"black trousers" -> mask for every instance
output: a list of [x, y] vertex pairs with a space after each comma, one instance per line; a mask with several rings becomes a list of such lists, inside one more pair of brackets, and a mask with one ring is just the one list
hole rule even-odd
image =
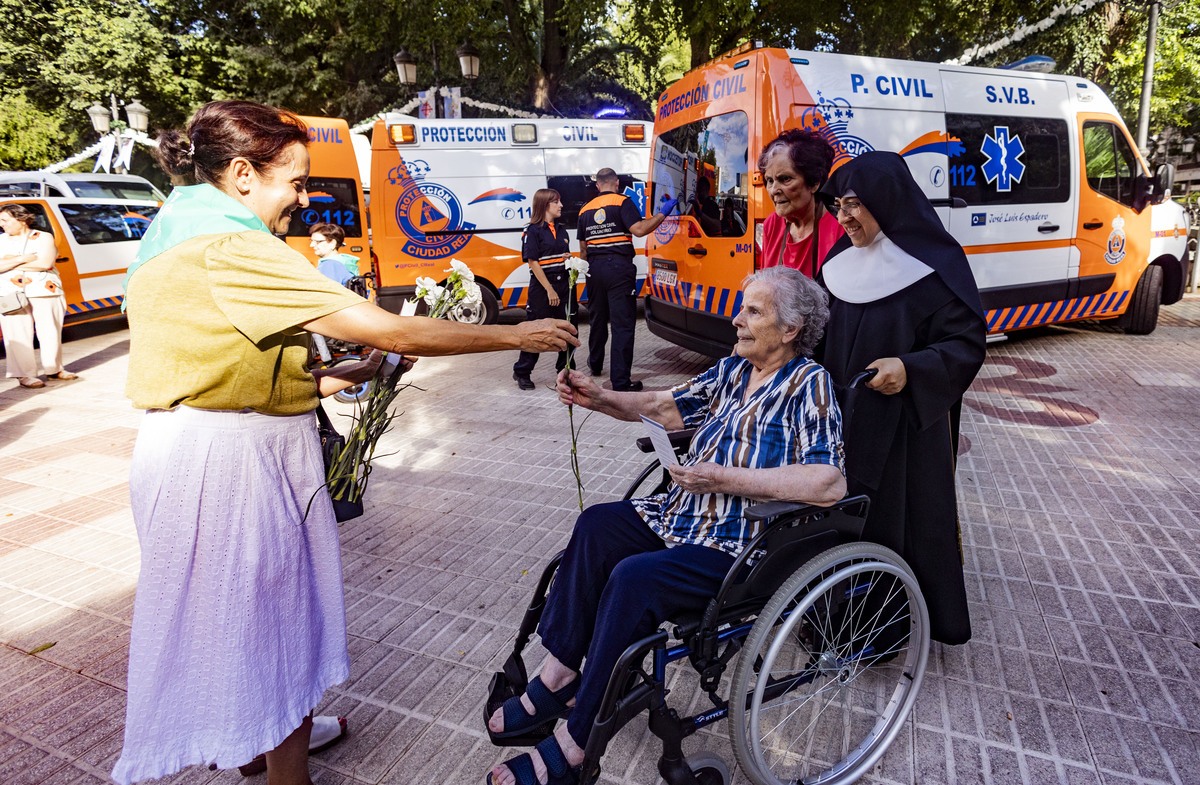
[[602, 368], [610, 324], [612, 333], [610, 377], [613, 388], [618, 389], [630, 384], [636, 320], [636, 269], [630, 257], [607, 254], [589, 254], [588, 303], [590, 315], [589, 350], [588, 362], [592, 368]]
[[[569, 292], [569, 274], [564, 267], [544, 272], [559, 298], [559, 306], [550, 306], [545, 288], [532, 275], [527, 298], [527, 320], [547, 318], [565, 319], [566, 305], [570, 294], [572, 315], [571, 324], [578, 324], [578, 304], [574, 291]], [[539, 359], [539, 354], [521, 351], [513, 368], [514, 373], [523, 377], [529, 377]], [[557, 356], [556, 369], [560, 370], [566, 365], [570, 352], [562, 351]]]
[[635, 641], [654, 632], [662, 621], [687, 611], [702, 610], [718, 590], [735, 559], [730, 554], [699, 545], [677, 545], [668, 549], [662, 539], [645, 523], [629, 501], [592, 505], [580, 515], [549, 593], [538, 631], [545, 648], [564, 665], [581, 673], [576, 702], [566, 728], [578, 745], [584, 748], [614, 666], [623, 651]]

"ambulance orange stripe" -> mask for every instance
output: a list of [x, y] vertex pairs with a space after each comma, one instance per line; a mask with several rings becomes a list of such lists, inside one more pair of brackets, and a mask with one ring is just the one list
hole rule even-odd
[[964, 246], [964, 251], [969, 255], [988, 253], [999, 253], [1017, 251], [1047, 249], [1069, 247], [1073, 244], [1070, 239], [1055, 239], [1057, 240], [1035, 241], [986, 245], [978, 245]]

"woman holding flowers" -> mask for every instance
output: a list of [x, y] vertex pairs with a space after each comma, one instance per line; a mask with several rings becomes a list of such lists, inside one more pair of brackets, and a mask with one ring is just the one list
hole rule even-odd
[[[524, 232], [522, 240], [522, 255], [530, 268], [531, 279], [528, 291], [527, 311], [529, 319], [550, 318], [563, 319], [568, 312], [572, 314], [571, 322], [577, 324], [577, 312], [574, 288], [570, 284], [565, 262], [570, 255], [569, 248], [570, 239], [567, 227], [559, 222], [563, 208], [560, 194], [555, 189], [540, 189], [535, 192], [532, 202], [531, 222]], [[535, 386], [530, 377], [538, 358], [538, 354], [522, 351], [513, 368], [513, 378], [521, 390], [532, 390]], [[555, 370], [560, 371], [568, 364], [569, 352], [559, 352]]]
[[199, 184], [175, 188], [146, 234], [125, 283], [131, 339], [127, 393], [144, 414], [131, 464], [131, 503], [142, 554], [130, 647], [125, 743], [112, 777], [119, 783], [166, 776], [195, 763], [234, 768], [265, 752], [269, 785], [308, 785], [309, 715], [326, 689], [349, 675], [338, 537], [330, 500], [322, 493], [304, 518], [306, 504], [324, 482], [314, 411], [320, 397], [371, 377], [379, 357], [349, 372], [315, 378], [305, 370], [310, 331], [401, 354], [440, 355], [509, 349], [561, 350], [577, 342], [566, 322], [531, 322], [511, 327], [469, 325], [389, 314], [325, 277], [274, 235], [286, 233], [293, 211], [307, 205], [308, 137], [304, 123], [290, 113], [248, 102], [223, 101], [201, 107], [184, 132], [166, 132], [160, 139], [159, 160], [170, 174]]

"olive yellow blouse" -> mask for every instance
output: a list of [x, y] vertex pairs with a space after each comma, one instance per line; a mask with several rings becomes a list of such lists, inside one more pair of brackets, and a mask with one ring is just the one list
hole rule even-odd
[[316, 381], [306, 368], [311, 335], [298, 326], [365, 300], [319, 273], [303, 256], [272, 235], [261, 230], [197, 236], [172, 247], [141, 267], [128, 281], [128, 311], [131, 339], [126, 393], [137, 409], [168, 409], [179, 405], [212, 410], [251, 410], [270, 415], [295, 415], [315, 410], [319, 399]]

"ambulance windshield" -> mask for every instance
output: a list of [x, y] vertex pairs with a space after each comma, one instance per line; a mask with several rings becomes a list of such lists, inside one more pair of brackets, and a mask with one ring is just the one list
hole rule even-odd
[[693, 216], [706, 236], [743, 237], [747, 232], [748, 162], [748, 121], [745, 112], [737, 111], [703, 119], [665, 132], [655, 139], [652, 160], [653, 189], [647, 213], [657, 212], [661, 204], [669, 199], [679, 199], [680, 205], [670, 214]]

